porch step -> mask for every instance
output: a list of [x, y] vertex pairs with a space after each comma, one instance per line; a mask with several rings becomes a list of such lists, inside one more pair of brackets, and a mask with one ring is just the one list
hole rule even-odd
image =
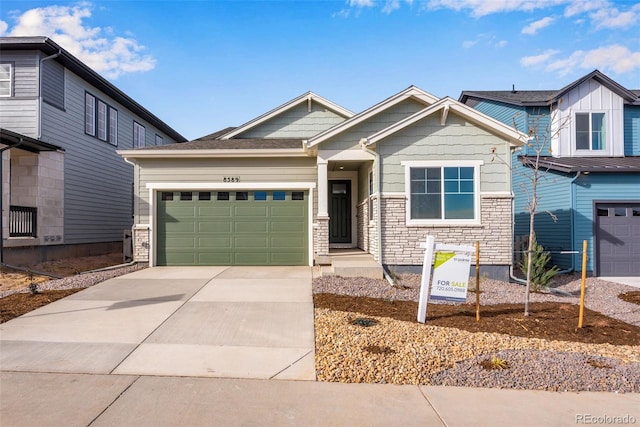
[[367, 257], [334, 257], [332, 260], [332, 272], [327, 271], [327, 273], [344, 277], [364, 277], [382, 279], [383, 277], [383, 271], [382, 267], [372, 259], [368, 259]]

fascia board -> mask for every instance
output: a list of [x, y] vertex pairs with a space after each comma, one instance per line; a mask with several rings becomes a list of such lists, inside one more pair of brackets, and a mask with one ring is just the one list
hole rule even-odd
[[117, 153], [126, 159], [147, 158], [227, 158], [258, 157], [309, 157], [309, 155], [301, 149], [255, 150], [230, 149], [228, 150], [153, 150], [148, 151], [134, 150], [118, 150]]
[[451, 98], [446, 97], [434, 104], [380, 131], [366, 139], [366, 145], [372, 145], [389, 136], [446, 107], [451, 111], [477, 124], [486, 128], [490, 131], [508, 139], [511, 144], [518, 146], [523, 145], [528, 138], [527, 135], [508, 126], [466, 105], [456, 101]]
[[220, 137], [220, 139], [230, 139], [254, 127], [259, 125], [284, 112], [304, 102], [311, 100], [347, 118], [353, 117], [354, 113], [312, 92], [308, 92], [272, 110], [236, 128], [232, 131]]
[[349, 129], [350, 128], [363, 122], [385, 110], [392, 107], [405, 100], [412, 97], [418, 98], [427, 105], [437, 102], [438, 98], [414, 86], [412, 86], [394, 95], [341, 123], [309, 139], [306, 144], [308, 148], [315, 146]]

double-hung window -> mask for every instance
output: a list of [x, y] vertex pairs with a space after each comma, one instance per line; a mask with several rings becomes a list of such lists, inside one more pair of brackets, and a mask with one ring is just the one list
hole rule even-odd
[[85, 93], [85, 133], [94, 136], [96, 135], [95, 123], [96, 121], [96, 98], [92, 95], [88, 93]]
[[606, 126], [605, 113], [601, 112], [589, 112], [585, 113], [575, 113], [575, 146], [576, 150], [588, 150], [592, 151], [605, 150], [606, 146]]
[[474, 224], [480, 222], [479, 205], [479, 182], [481, 161], [409, 161], [401, 163], [405, 168], [405, 188], [407, 200], [407, 225], [422, 225], [446, 223], [469, 223]]
[[107, 120], [108, 112], [106, 103], [98, 99], [97, 106], [97, 135], [100, 140], [107, 141]]
[[163, 145], [163, 137], [160, 135], [156, 134], [155, 137], [155, 144], [156, 146], [161, 145]]
[[9, 63], [2, 63], [0, 66], [0, 97], [11, 97], [12, 93], [12, 65]]
[[138, 123], [134, 121], [133, 126], [133, 130], [134, 148], [140, 148], [145, 147], [145, 140], [146, 136], [145, 127]]

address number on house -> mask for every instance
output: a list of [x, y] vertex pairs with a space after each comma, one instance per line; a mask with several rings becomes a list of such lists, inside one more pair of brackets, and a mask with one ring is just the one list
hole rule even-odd
[[227, 183], [240, 182], [240, 177], [223, 177], [223, 182]]

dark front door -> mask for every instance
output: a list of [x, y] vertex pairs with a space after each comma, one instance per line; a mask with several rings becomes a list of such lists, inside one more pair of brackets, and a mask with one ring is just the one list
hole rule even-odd
[[351, 181], [329, 181], [329, 213], [330, 217], [329, 226], [329, 243], [351, 243]]

